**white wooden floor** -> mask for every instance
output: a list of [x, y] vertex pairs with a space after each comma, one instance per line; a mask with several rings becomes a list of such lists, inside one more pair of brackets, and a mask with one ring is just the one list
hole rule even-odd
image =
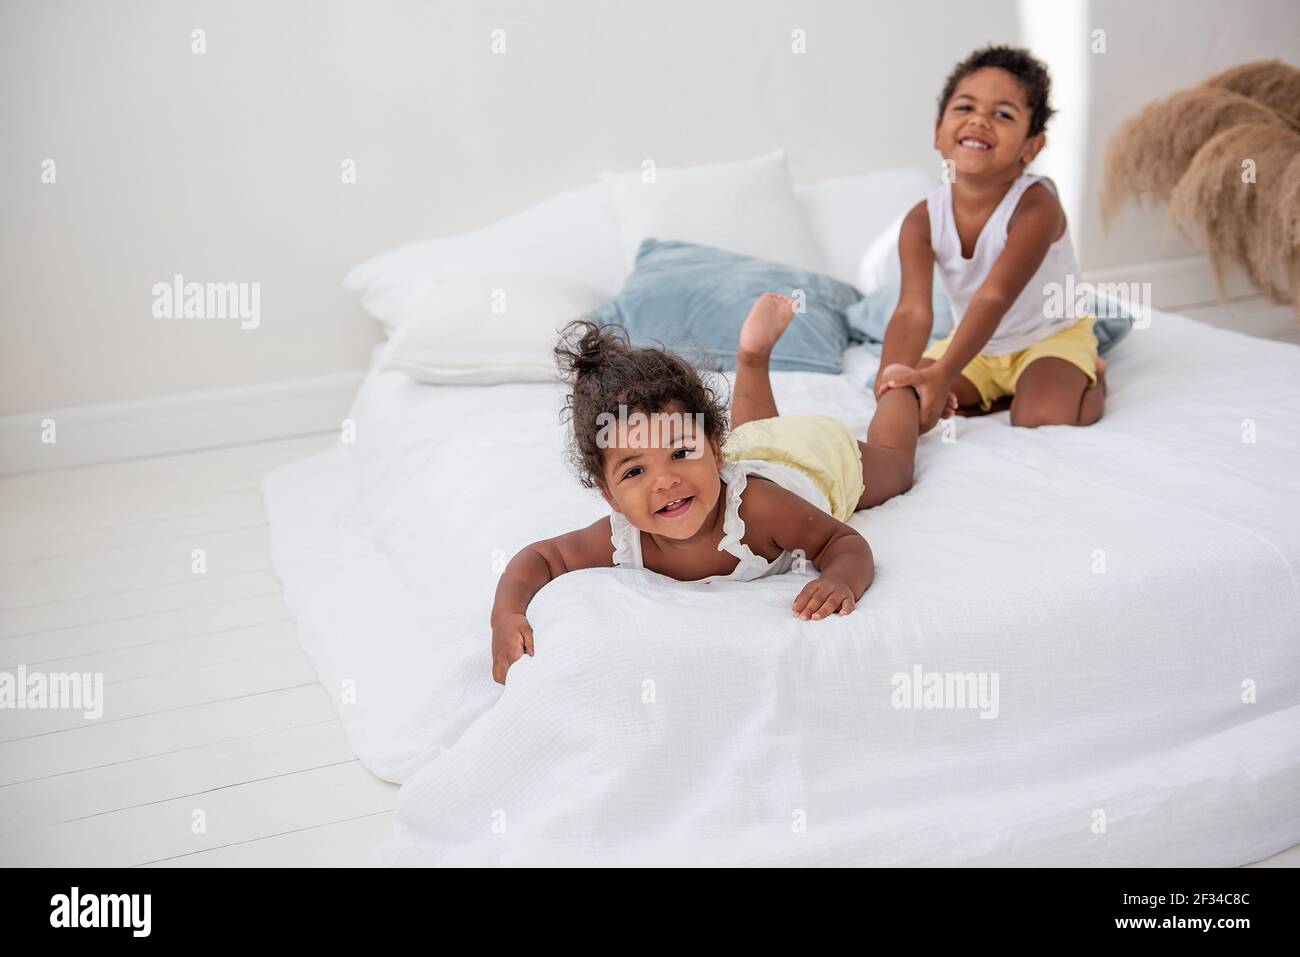
[[1293, 309], [1274, 304], [1258, 295], [1250, 295], [1231, 298], [1224, 302], [1210, 301], [1164, 309], [1213, 325], [1260, 337], [1300, 344], [1300, 318]]
[[[397, 787], [372, 777], [355, 759], [330, 701], [301, 649], [270, 564], [266, 519], [258, 487], [265, 472], [336, 442], [328, 433], [120, 463], [23, 474], [0, 479], [0, 667], [104, 674], [104, 715], [96, 721], [70, 711], [0, 709], [0, 865], [365, 865], [375, 846], [390, 838]], [[1247, 315], [1279, 338], [1300, 333], [1286, 313], [1247, 302], [1202, 307], [1208, 321]], [[1267, 866], [1300, 866], [1300, 847], [1263, 862]], [[206, 551], [206, 573], [191, 569], [194, 549]], [[192, 823], [200, 810], [207, 826], [198, 834]]]
[[[0, 667], [59, 672], [103, 672], [105, 712], [95, 721], [69, 710], [0, 710], [0, 865], [367, 865], [371, 850], [390, 837], [396, 786], [373, 777], [354, 757], [332, 705], [301, 648], [270, 563], [267, 526], [258, 485], [267, 471], [336, 442], [334, 433], [130, 462], [0, 478]], [[191, 555], [196, 548], [206, 551], [206, 574], [194, 574]], [[195, 834], [195, 810], [204, 812], [206, 829]]]

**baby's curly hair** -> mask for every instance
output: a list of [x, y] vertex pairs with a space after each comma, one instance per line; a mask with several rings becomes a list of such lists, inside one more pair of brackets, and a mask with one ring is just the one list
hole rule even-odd
[[986, 67], [996, 67], [1009, 73], [1019, 81], [1023, 89], [1030, 112], [1028, 136], [1032, 137], [1043, 131], [1048, 121], [1056, 112], [1050, 105], [1050, 77], [1047, 67], [1027, 50], [1003, 45], [991, 45], [975, 51], [957, 65], [949, 75], [939, 99], [937, 123], [942, 121], [943, 114], [959, 82], [967, 76]]
[[629, 415], [637, 410], [647, 414], [666, 410], [670, 403], [681, 402], [687, 414], [703, 413], [703, 427], [709, 439], [724, 442], [729, 429], [726, 399], [702, 379], [696, 367], [680, 356], [664, 348], [631, 347], [625, 329], [617, 324], [599, 325], [584, 317], [570, 321], [562, 330], [554, 354], [562, 379], [572, 387], [561, 413], [569, 412], [573, 423], [567, 456], [583, 487], [605, 489], [603, 452], [597, 441], [601, 412], [616, 416], [621, 403]]

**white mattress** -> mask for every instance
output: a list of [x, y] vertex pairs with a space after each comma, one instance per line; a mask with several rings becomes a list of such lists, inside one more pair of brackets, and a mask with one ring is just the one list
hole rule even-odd
[[[537, 653], [514, 664], [505, 689], [491, 681], [488, 619], [499, 569], [524, 544], [593, 522], [608, 508], [565, 470], [560, 384], [430, 388], [394, 372], [369, 375], [353, 407], [358, 441], [274, 472], [265, 483], [275, 563], [304, 643], [363, 763], [381, 777], [402, 782], [395, 838], [375, 852], [378, 864], [984, 864], [1237, 865], [1300, 844], [1300, 350], [1159, 313], [1112, 352], [1107, 416], [1094, 428], [1011, 429], [1006, 414], [959, 420], [952, 444], [936, 430], [922, 440], [914, 490], [852, 520], [875, 550], [878, 578], [852, 615], [814, 623], [793, 620], [788, 608], [808, 575], [690, 586], [644, 570], [593, 569], [566, 574], [540, 591], [529, 610]], [[842, 377], [780, 372], [773, 386], [783, 413], [833, 413], [862, 437], [875, 403], [861, 382], [876, 360], [855, 347]], [[893, 707], [892, 677], [922, 670], [998, 677], [998, 712]]]

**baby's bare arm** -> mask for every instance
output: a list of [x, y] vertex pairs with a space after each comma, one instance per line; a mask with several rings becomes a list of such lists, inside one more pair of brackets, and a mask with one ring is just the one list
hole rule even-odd
[[527, 608], [538, 591], [559, 575], [581, 568], [613, 566], [610, 518], [604, 517], [586, 528], [530, 544], [519, 551], [506, 566], [499, 580], [490, 621], [492, 632], [492, 674], [495, 681], [504, 685], [510, 666], [524, 654], [532, 655], [534, 651], [532, 629], [525, 616]]
[[524, 614], [532, 599], [539, 590], [559, 575], [582, 568], [613, 567], [613, 550], [610, 519], [606, 516], [587, 527], [527, 545], [514, 556], [504, 570], [498, 583], [492, 615], [494, 619], [500, 614]]
[[[790, 551], [801, 550], [821, 574], [821, 578], [805, 587], [793, 604], [796, 613], [805, 612], [810, 616], [817, 612], [830, 595], [829, 585], [834, 585], [839, 598], [832, 611], [847, 601], [849, 611], [872, 583], [874, 576], [874, 559], [868, 543], [856, 530], [816, 507], [787, 489], [767, 481], [749, 481], [742, 500], [741, 515], [748, 529], [770, 540], [776, 547]], [[813, 599], [823, 597], [814, 606]]]

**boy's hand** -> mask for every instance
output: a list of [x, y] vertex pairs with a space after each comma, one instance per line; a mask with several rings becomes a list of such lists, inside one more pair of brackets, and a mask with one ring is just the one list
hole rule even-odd
[[793, 604], [794, 614], [804, 620], [818, 620], [838, 611], [841, 616], [851, 613], [855, 606], [854, 594], [847, 583], [835, 578], [822, 576], [804, 587]]
[[505, 684], [508, 670], [512, 664], [525, 654], [532, 656], [534, 652], [534, 640], [531, 626], [523, 614], [514, 613], [492, 618], [492, 677], [498, 683]]
[[876, 389], [878, 398], [890, 389], [909, 387], [915, 388], [920, 401], [919, 430], [922, 434], [928, 432], [942, 418], [950, 418], [957, 408], [956, 394], [951, 391], [952, 381], [943, 373], [938, 365], [932, 365], [920, 370], [910, 368], [898, 363], [894, 363], [882, 370], [879, 375]]

